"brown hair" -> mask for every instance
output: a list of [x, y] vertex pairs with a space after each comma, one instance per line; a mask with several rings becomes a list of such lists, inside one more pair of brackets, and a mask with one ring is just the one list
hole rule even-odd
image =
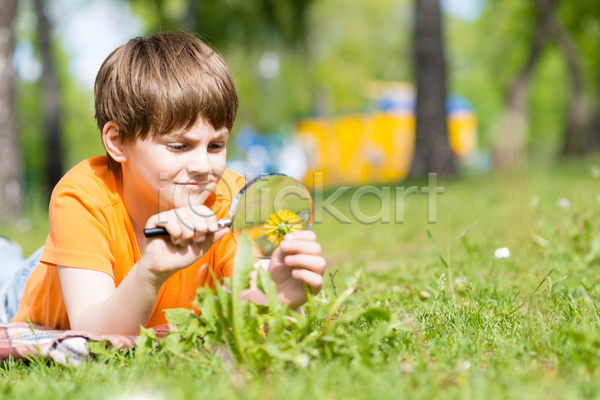
[[[231, 132], [238, 107], [238, 100], [233, 79], [224, 61], [212, 48], [193, 35], [185, 32], [165, 32], [146, 37], [136, 37], [113, 51], [104, 62], [97, 75], [94, 89], [95, 115], [100, 131], [109, 120], [119, 124], [119, 135], [122, 142], [150, 137], [154, 138], [177, 129], [190, 129], [201, 115], [217, 130], [225, 127]], [[116, 172], [119, 164], [108, 155], [108, 167]]]

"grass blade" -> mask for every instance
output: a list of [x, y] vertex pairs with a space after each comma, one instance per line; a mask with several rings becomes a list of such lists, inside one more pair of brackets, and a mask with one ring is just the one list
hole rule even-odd
[[449, 247], [450, 250], [457, 242], [458, 242], [463, 238], [473, 229], [478, 225], [479, 221], [478, 219], [477, 221], [476, 221], [457, 236], [457, 237], [452, 243]]
[[[529, 297], [529, 298], [522, 303], [514, 310], [508, 315], [510, 315], [514, 314], [517, 311], [525, 304], [533, 298], [536, 293], [540, 288], [543, 284], [545, 280], [553, 271], [553, 269], [547, 274], [546, 274], [532, 294]], [[561, 280], [564, 279], [563, 277]]]
[[449, 267], [448, 265], [442, 254], [435, 243], [435, 242], [429, 230], [427, 230], [427, 234], [432, 245], [434, 249], [438, 255], [444, 266], [446, 266], [448, 269]]

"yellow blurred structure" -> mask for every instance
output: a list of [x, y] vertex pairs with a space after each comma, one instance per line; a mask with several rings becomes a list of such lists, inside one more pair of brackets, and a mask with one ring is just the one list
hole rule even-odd
[[[413, 155], [415, 139], [414, 88], [408, 83], [386, 84], [378, 90], [373, 90], [371, 97], [382, 105], [380, 109], [366, 114], [356, 114], [340, 116], [335, 118], [320, 118], [304, 119], [299, 122], [296, 134], [300, 139], [309, 164], [303, 183], [312, 188], [315, 173], [323, 173], [325, 186], [378, 184], [399, 182], [408, 175]], [[467, 156], [477, 149], [477, 119], [467, 101], [460, 97], [452, 103], [452, 96], [448, 102], [448, 118], [449, 140], [452, 150], [461, 158]]]

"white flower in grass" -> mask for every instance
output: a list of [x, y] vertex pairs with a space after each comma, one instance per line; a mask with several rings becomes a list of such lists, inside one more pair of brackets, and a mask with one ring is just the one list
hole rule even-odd
[[463, 276], [462, 276], [454, 279], [454, 281], [455, 285], [462, 284], [466, 283], [467, 282], [467, 278]]
[[429, 299], [430, 297], [431, 299], [431, 295], [428, 291], [424, 290], [420, 292], [419, 293], [419, 297], [424, 301]]
[[504, 247], [505, 248], [500, 248], [496, 250], [495, 250], [494, 254], [497, 259], [510, 257], [510, 252], [508, 248]]
[[564, 198], [561, 198], [557, 200], [557, 206], [562, 209], [565, 210], [566, 210], [570, 209], [571, 205], [571, 203], [568, 199]]
[[460, 292], [464, 292], [465, 290], [465, 286], [467, 282], [467, 278], [463, 276], [462, 276], [454, 279], [454, 287], [455, 291]]

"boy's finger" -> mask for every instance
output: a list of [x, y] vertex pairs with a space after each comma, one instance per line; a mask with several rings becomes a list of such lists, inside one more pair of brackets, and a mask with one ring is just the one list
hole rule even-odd
[[200, 235], [205, 234], [211, 232], [216, 232], [218, 229], [217, 219], [210, 209], [203, 206], [201, 210], [197, 210], [191, 209], [189, 215], [197, 238]]
[[207, 234], [204, 242], [206, 243], [210, 243], [210, 245], [212, 245], [225, 236], [230, 232], [230, 228], [226, 228], [216, 231], [218, 232]]
[[323, 284], [323, 276], [305, 269], [296, 269], [292, 271], [292, 276], [296, 279], [300, 281], [305, 282], [310, 288], [311, 293], [314, 294], [318, 293], [320, 291]]
[[300, 230], [302, 231], [298, 231], [286, 234], [285, 238], [283, 239], [290, 240], [317, 241], [317, 236], [315, 232], [308, 230]]
[[179, 223], [181, 231], [180, 242], [189, 242], [189, 241], [194, 239], [194, 235], [195, 233], [193, 227], [189, 226], [189, 224], [185, 223], [184, 223], [180, 221]]
[[217, 218], [210, 208], [203, 206], [199, 207], [191, 208], [189, 209], [191, 218], [193, 220], [196, 231], [203, 232], [214, 232], [218, 230]]
[[168, 220], [167, 223], [159, 223], [157, 222], [155, 226], [161, 226], [166, 229], [169, 234], [171, 242], [175, 245], [177, 245], [182, 241], [183, 231], [180, 225], [176, 222], [172, 220]]
[[206, 241], [207, 236], [208, 235], [204, 234], [195, 233], [194, 235], [194, 239], [197, 243], [201, 243]]
[[322, 275], [326, 268], [326, 262], [324, 258], [319, 256], [302, 254], [298, 254], [292, 255], [285, 256], [284, 261], [287, 266], [292, 267], [297, 267], [306, 269]]
[[314, 241], [292, 240], [285, 239], [281, 242], [279, 246], [285, 254], [295, 254], [297, 253], [315, 255], [320, 256], [322, 251], [320, 244]]

